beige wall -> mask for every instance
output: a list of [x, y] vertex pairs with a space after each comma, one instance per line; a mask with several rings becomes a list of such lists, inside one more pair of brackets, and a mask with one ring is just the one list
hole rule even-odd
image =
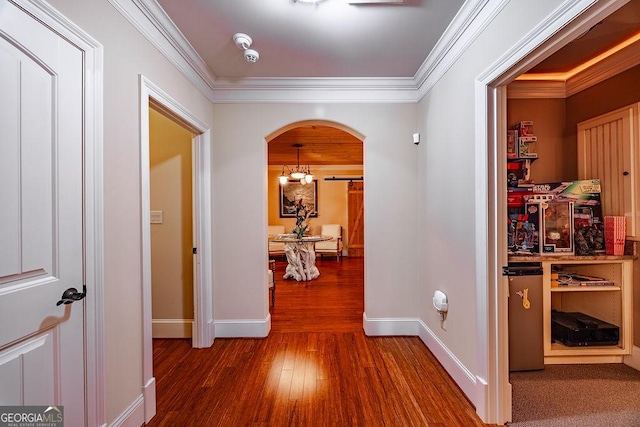
[[192, 320], [194, 316], [193, 293], [193, 275], [192, 186], [192, 137], [191, 133], [157, 111], [150, 109], [149, 119], [150, 135], [150, 211], [161, 211], [163, 215], [163, 224], [151, 224], [152, 305], [153, 338], [178, 338], [191, 337], [191, 323], [183, 320]]
[[540, 157], [532, 164], [531, 171], [532, 179], [537, 183], [577, 179], [577, 127], [578, 123], [605, 113], [631, 104], [640, 100], [640, 90], [637, 85], [640, 80], [640, 65], [639, 65], [565, 99], [509, 99], [507, 120], [510, 127], [521, 120], [534, 120], [534, 132], [538, 139], [536, 147]]
[[[216, 125], [212, 127], [213, 151], [213, 203], [215, 207], [213, 229], [215, 239], [213, 251], [214, 309], [217, 323], [237, 319], [254, 319], [256, 323], [268, 321], [268, 292], [265, 286], [267, 251], [266, 228], [275, 208], [269, 208], [268, 192], [270, 186], [277, 186], [277, 181], [269, 178], [267, 163], [267, 137], [277, 130], [294, 123], [312, 119], [347, 127], [364, 136], [365, 209], [365, 309], [367, 318], [415, 318], [417, 311], [415, 293], [417, 253], [415, 249], [416, 199], [416, 147], [412, 142], [412, 135], [416, 130], [416, 106], [412, 104], [377, 104], [319, 103], [310, 102], [295, 104], [214, 104]], [[319, 189], [321, 215], [330, 215], [323, 212], [323, 187]], [[314, 224], [321, 222], [314, 218]]]
[[[348, 253], [348, 181], [326, 181], [325, 177], [359, 177], [363, 176], [363, 167], [343, 168], [336, 169], [329, 166], [311, 166], [311, 170], [318, 184], [318, 217], [310, 220], [312, 234], [320, 234], [322, 224], [341, 224], [344, 247], [344, 253]], [[290, 232], [295, 225], [295, 218], [279, 218], [279, 209], [280, 189], [278, 177], [281, 173], [281, 168], [270, 168], [268, 178], [268, 225], [285, 225], [285, 231]]]
[[564, 139], [566, 122], [565, 99], [508, 99], [507, 121], [509, 129], [513, 129], [515, 124], [524, 120], [532, 120], [534, 134], [538, 137], [535, 147], [539, 158], [531, 163], [531, 178], [537, 183], [562, 181], [575, 179], [576, 173], [576, 160], [575, 153], [565, 153], [565, 143]]
[[[484, 265], [477, 266], [479, 245], [487, 231], [487, 224], [476, 224], [476, 217], [484, 215], [482, 203], [476, 198], [486, 190], [479, 187], [478, 174], [486, 176], [487, 172], [482, 158], [476, 154], [476, 144], [487, 144], [478, 134], [484, 118], [479, 116], [476, 107], [479, 103], [485, 103], [475, 81], [540, 22], [558, 7], [557, 0], [540, 0], [531, 8], [531, 2], [519, 0], [505, 3], [504, 7], [481, 31], [479, 35], [418, 104], [418, 122], [422, 140], [417, 150], [418, 173], [417, 209], [418, 227], [415, 231], [419, 256], [416, 300], [419, 307], [419, 317], [455, 358], [476, 379], [487, 378], [486, 354], [479, 354], [478, 322], [487, 322], [484, 308], [477, 303], [487, 297], [478, 293], [479, 282], [483, 280]], [[448, 295], [449, 309], [444, 326], [430, 303], [435, 290], [442, 290]], [[468, 396], [477, 405], [481, 405], [485, 389], [478, 381]]]
[[104, 204], [104, 317], [106, 381], [106, 421], [109, 425], [138, 402], [144, 389], [143, 378], [142, 316], [141, 225], [139, 95], [139, 74], [143, 75], [182, 105], [201, 121], [211, 126], [213, 116], [211, 103], [179, 71], [118, 12], [108, 0], [52, 0], [48, 2], [104, 46], [104, 68], [102, 77], [104, 82], [103, 118], [104, 122], [103, 172]]

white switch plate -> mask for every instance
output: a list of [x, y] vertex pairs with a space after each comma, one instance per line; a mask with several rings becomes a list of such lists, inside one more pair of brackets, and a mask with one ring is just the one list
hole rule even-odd
[[151, 211], [150, 214], [150, 223], [153, 224], [162, 224], [163, 222], [163, 211]]

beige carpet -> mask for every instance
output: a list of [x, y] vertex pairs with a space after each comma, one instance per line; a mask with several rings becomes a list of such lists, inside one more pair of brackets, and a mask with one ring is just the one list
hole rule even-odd
[[516, 427], [640, 427], [640, 372], [623, 364], [599, 364], [595, 365], [546, 365], [544, 371], [512, 372], [509, 379], [512, 384], [513, 400], [512, 422], [507, 425]]

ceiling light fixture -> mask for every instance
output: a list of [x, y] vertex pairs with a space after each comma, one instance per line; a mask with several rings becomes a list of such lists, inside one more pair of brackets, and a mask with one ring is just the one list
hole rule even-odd
[[252, 43], [251, 37], [243, 33], [237, 33], [233, 35], [233, 40], [236, 46], [244, 51], [243, 56], [247, 62], [254, 63], [258, 61], [259, 57], [259, 53], [253, 49], [249, 49]]
[[[292, 147], [297, 148], [297, 164], [295, 168], [291, 168], [287, 165], [283, 165], [282, 169], [282, 173], [279, 177], [279, 180], [282, 185], [286, 184], [290, 179], [298, 181], [303, 185], [313, 182], [313, 176], [311, 173], [309, 165], [301, 167], [300, 164], [300, 148], [303, 147], [303, 144], [297, 143], [292, 145]], [[286, 168], [287, 173], [284, 172]]]
[[317, 5], [326, 0], [293, 0], [294, 3], [303, 3]]

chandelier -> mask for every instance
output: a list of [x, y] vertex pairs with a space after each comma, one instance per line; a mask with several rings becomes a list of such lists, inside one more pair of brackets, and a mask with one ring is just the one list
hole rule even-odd
[[294, 169], [284, 164], [282, 168], [282, 173], [279, 177], [279, 180], [282, 185], [286, 184], [290, 179], [293, 180], [298, 181], [303, 185], [305, 185], [312, 182], [313, 176], [310, 170], [309, 165], [300, 167], [300, 148], [303, 147], [303, 144], [297, 143], [292, 145], [292, 147], [297, 148], [297, 164]]

